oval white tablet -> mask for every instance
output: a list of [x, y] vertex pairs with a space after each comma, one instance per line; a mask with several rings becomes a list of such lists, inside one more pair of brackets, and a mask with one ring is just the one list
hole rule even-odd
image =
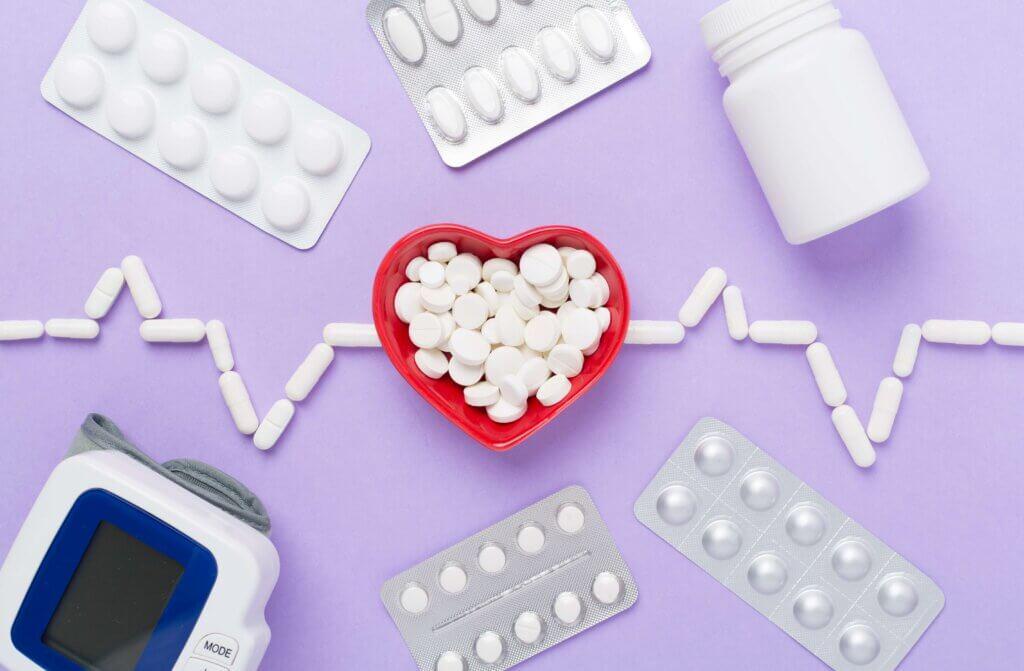
[[448, 44], [454, 44], [462, 34], [462, 19], [452, 0], [423, 0], [423, 14], [427, 24], [433, 34], [440, 40]]
[[583, 609], [581, 600], [575, 593], [569, 592], [562, 592], [557, 596], [553, 605], [553, 611], [556, 618], [563, 624], [569, 626], [576, 624], [580, 621]]
[[146, 75], [153, 81], [160, 84], [170, 84], [178, 81], [186, 72], [188, 65], [188, 51], [184, 39], [177, 33], [168, 29], [163, 29], [152, 34], [143, 42], [139, 54], [139, 60], [142, 68]]
[[836, 407], [846, 402], [847, 398], [847, 391], [833, 358], [827, 346], [820, 342], [815, 342], [807, 348], [806, 355], [821, 396], [827, 405]]
[[213, 157], [210, 167], [210, 179], [214, 187], [224, 198], [234, 201], [243, 201], [252, 195], [259, 183], [260, 173], [259, 167], [255, 159], [245, 150], [239, 147], [234, 147], [223, 151]]
[[886, 377], [879, 385], [867, 427], [867, 433], [872, 442], [878, 444], [886, 442], [890, 437], [901, 402], [904, 390], [903, 382], [894, 377]]
[[529, 52], [519, 47], [511, 47], [503, 52], [501, 59], [502, 74], [507, 84], [514, 94], [524, 102], [533, 104], [540, 98], [540, 80], [533, 60]]
[[486, 573], [493, 574], [501, 572], [505, 568], [506, 560], [506, 556], [504, 550], [499, 546], [495, 544], [486, 544], [479, 549], [478, 556], [478, 563], [481, 569]]
[[498, 0], [464, 0], [468, 10], [475, 19], [483, 23], [488, 24], [494, 22], [498, 15], [499, 7]]
[[496, 404], [500, 399], [500, 392], [497, 386], [485, 381], [480, 382], [468, 387], [464, 391], [464, 399], [467, 404], [474, 407], [486, 407]]
[[151, 94], [144, 89], [137, 87], [132, 87], [119, 90], [112, 95], [106, 106], [106, 113], [108, 121], [115, 132], [127, 139], [138, 139], [147, 135], [153, 128], [156, 116], [156, 104]]
[[561, 29], [549, 26], [540, 31], [538, 38], [541, 53], [545, 64], [552, 76], [564, 82], [571, 82], [576, 79], [579, 72], [579, 62], [570, 40]]
[[704, 274], [691, 292], [678, 314], [678, 320], [686, 327], [691, 328], [697, 326], [725, 288], [727, 283], [727, 275], [723, 269], [716, 267], [711, 267]]
[[467, 134], [467, 122], [461, 106], [453, 93], [445, 87], [437, 87], [428, 92], [426, 99], [431, 117], [441, 135], [450, 142], [455, 143], [463, 142]]
[[499, 308], [496, 314], [497, 325], [499, 334], [502, 344], [515, 347], [518, 347], [524, 343], [525, 329], [525, 323], [511, 303], [507, 303]]
[[419, 614], [425, 611], [429, 602], [429, 597], [427, 591], [420, 585], [415, 583], [406, 586], [400, 594], [400, 602], [403, 609], [410, 614]]
[[904, 378], [911, 375], [916, 363], [922, 338], [922, 328], [916, 324], [908, 324], [903, 329], [893, 364], [893, 370], [896, 375]]
[[500, 91], [491, 73], [482, 67], [473, 67], [466, 72], [463, 79], [464, 92], [475, 112], [485, 121], [492, 124], [501, 120], [504, 114], [504, 105]]
[[237, 102], [240, 90], [239, 78], [233, 66], [224, 61], [216, 61], [205, 65], [195, 74], [190, 77], [191, 91], [193, 99], [197, 106], [208, 113], [217, 115], [225, 113], [233, 109]]
[[517, 544], [521, 551], [527, 554], [538, 554], [543, 548], [546, 540], [544, 530], [537, 524], [531, 523], [520, 528], [517, 534]]
[[125, 3], [118, 0], [107, 0], [93, 5], [87, 18], [86, 29], [91, 40], [101, 50], [110, 53], [117, 53], [122, 51], [132, 44], [135, 38], [137, 30], [137, 24], [134, 12]]
[[274, 145], [281, 141], [290, 131], [292, 115], [291, 110], [283, 95], [275, 91], [269, 90], [264, 90], [252, 96], [245, 105], [242, 119], [244, 128], [249, 136], [255, 141], [265, 145]]
[[206, 324], [198, 319], [153, 319], [144, 321], [140, 326], [139, 332], [144, 341], [154, 343], [190, 343], [202, 341], [206, 336]]
[[493, 350], [488, 357], [485, 366], [485, 379], [496, 387], [505, 376], [517, 374], [526, 361], [523, 354], [517, 347], [509, 346], [502, 346]]
[[594, 8], [588, 6], [580, 9], [575, 16], [576, 29], [580, 40], [592, 56], [599, 61], [608, 62], [614, 57], [616, 48], [615, 36], [608, 22], [603, 14]]
[[440, 241], [430, 244], [427, 251], [427, 256], [428, 260], [444, 264], [450, 261], [456, 257], [458, 253], [456, 245], [452, 242], [448, 241]]
[[536, 398], [543, 406], [548, 407], [555, 405], [565, 399], [571, 391], [571, 383], [568, 377], [562, 374], [556, 374], [541, 385], [536, 394]]
[[987, 323], [979, 321], [959, 320], [941, 320], [933, 319], [925, 322], [922, 326], [922, 334], [924, 339], [929, 342], [934, 343], [977, 346], [987, 344], [991, 338], [991, 328]]
[[450, 594], [457, 594], [463, 591], [468, 583], [468, 576], [465, 569], [460, 564], [449, 564], [442, 569], [438, 576], [438, 581], [443, 590]]
[[492, 631], [488, 631], [479, 635], [474, 645], [474, 649], [477, 656], [484, 664], [494, 664], [501, 660], [504, 654], [504, 644], [500, 635]]
[[298, 230], [307, 220], [310, 210], [310, 198], [305, 186], [298, 179], [287, 177], [272, 185], [263, 192], [261, 199], [261, 208], [268, 222], [276, 229], [287, 232]]
[[386, 12], [383, 18], [383, 26], [386, 38], [393, 49], [400, 59], [411, 65], [417, 65], [422, 61], [425, 53], [425, 43], [419, 27], [415, 20], [404, 7], [394, 6]]
[[93, 59], [82, 56], [73, 56], [62, 61], [58, 67], [55, 76], [55, 86], [58, 94], [67, 104], [79, 109], [88, 109], [95, 105], [102, 96], [105, 85], [105, 78], [101, 68]]
[[570, 534], [575, 534], [582, 530], [585, 522], [585, 516], [584, 512], [580, 506], [574, 503], [568, 503], [559, 507], [556, 516], [556, 522], [559, 528], [564, 532]]
[[603, 571], [596, 576], [592, 585], [592, 594], [597, 601], [605, 605], [612, 605], [616, 603], [620, 600], [622, 594], [623, 586], [621, 579], [613, 573], [607, 571]]
[[173, 167], [183, 170], [190, 170], [201, 164], [207, 155], [208, 140], [205, 129], [197, 120], [186, 117], [170, 121], [159, 130], [157, 136], [157, 142], [158, 150], [165, 161]]
[[333, 172], [341, 163], [344, 157], [344, 144], [337, 130], [325, 122], [313, 122], [302, 127], [297, 133], [294, 140], [294, 151], [297, 162], [308, 173], [319, 176], [324, 176]]
[[514, 624], [514, 632], [517, 638], [523, 643], [527, 645], [532, 645], [541, 639], [544, 631], [543, 621], [537, 613], [530, 611], [520, 613]]
[[811, 345], [817, 338], [818, 334], [817, 327], [811, 321], [789, 321], [785, 320], [777, 321], [759, 320], [750, 324], [748, 335], [752, 341], [761, 344], [796, 345]]
[[723, 291], [722, 296], [726, 317], [728, 331], [731, 338], [737, 341], [745, 340], [749, 332], [749, 325], [741, 290], [735, 286], [729, 286]]
[[520, 370], [518, 377], [523, 383], [529, 396], [537, 393], [542, 385], [550, 378], [551, 372], [547, 365], [546, 360], [538, 355], [527, 359]]

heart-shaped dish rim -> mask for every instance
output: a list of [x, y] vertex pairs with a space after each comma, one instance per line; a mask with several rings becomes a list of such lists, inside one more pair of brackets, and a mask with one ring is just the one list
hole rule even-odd
[[[384, 349], [394, 366], [413, 388], [442, 414], [483, 445], [494, 451], [506, 451], [528, 438], [573, 404], [601, 378], [618, 354], [625, 340], [629, 321], [629, 296], [623, 272], [610, 251], [595, 237], [583, 230], [564, 226], [544, 226], [527, 231], [510, 238], [500, 239], [468, 227], [450, 223], [430, 225], [413, 231], [398, 240], [382, 259], [375, 278], [372, 297], [374, 322]], [[428, 246], [439, 241], [453, 241], [461, 252], [475, 253], [484, 261], [493, 257], [510, 258], [516, 262], [523, 251], [535, 244], [548, 243], [557, 247], [570, 246], [590, 251], [597, 261], [597, 269], [609, 283], [610, 296], [606, 306], [611, 314], [611, 321], [596, 352], [586, 358], [582, 372], [572, 379], [572, 390], [563, 401], [552, 407], [541, 406], [535, 399], [530, 399], [528, 409], [524, 417], [510, 424], [498, 424], [489, 419], [484, 408], [471, 407], [463, 401], [463, 388], [446, 376], [438, 380], [429, 379], [416, 366], [414, 358], [417, 349], [408, 336], [407, 325], [398, 318], [393, 300], [399, 288], [409, 281], [404, 271], [408, 263], [418, 256], [426, 256]]]

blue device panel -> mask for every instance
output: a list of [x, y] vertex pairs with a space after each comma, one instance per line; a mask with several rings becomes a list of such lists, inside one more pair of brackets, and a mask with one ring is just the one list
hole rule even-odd
[[168, 671], [179, 658], [218, 576], [216, 562], [210, 551], [157, 518], [105, 490], [89, 490], [76, 501], [45, 555], [12, 627], [12, 642], [21, 653], [48, 671]]

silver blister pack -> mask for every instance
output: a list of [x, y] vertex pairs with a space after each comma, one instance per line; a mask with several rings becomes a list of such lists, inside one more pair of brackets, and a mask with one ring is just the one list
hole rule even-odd
[[836, 671], [887, 671], [895, 669], [944, 607], [944, 595], [935, 582], [727, 424], [707, 417], [699, 422], [657, 474], [634, 505], [636, 518]]
[[571, 486], [517, 513], [386, 581], [380, 595], [421, 671], [505, 670], [631, 607], [638, 597], [635, 582], [588, 493], [581, 486]]
[[453, 168], [465, 165], [646, 66], [652, 50], [624, 0], [371, 0], [366, 11], [368, 20], [445, 163]]

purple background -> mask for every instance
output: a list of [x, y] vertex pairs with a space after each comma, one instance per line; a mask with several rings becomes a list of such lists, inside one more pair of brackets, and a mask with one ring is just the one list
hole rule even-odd
[[[928, 317], [1022, 320], [1021, 158], [1024, 78], [1018, 31], [1024, 7], [1012, 2], [974, 2], [968, 12], [938, 11], [930, 0], [840, 2], [848, 23], [869, 35], [934, 174], [931, 186], [909, 202], [810, 246], [788, 247], [778, 231], [718, 103], [724, 84], [704, 51], [695, 22], [713, 2], [633, 0], [633, 9], [656, 54], [650, 68], [461, 172], [442, 165], [365, 22], [362, 1], [156, 0], [155, 5], [369, 131], [375, 148], [317, 248], [305, 254], [276, 241], [71, 120], [41, 99], [38, 84], [81, 8], [80, 1], [3, 2], [0, 13], [3, 142], [0, 149], [0, 319], [76, 316], [99, 273], [131, 252], [146, 259], [170, 317], [221, 318], [230, 328], [238, 364], [261, 415], [282, 393], [284, 383], [329, 321], [369, 321], [371, 279], [382, 253], [401, 235], [424, 224], [451, 220], [503, 236], [549, 222], [590, 229], [613, 250], [629, 278], [637, 318], [670, 319], [707, 265], [720, 264], [744, 291], [750, 317], [814, 319], [846, 378], [852, 404], [865, 419], [879, 380], [888, 373], [901, 326]], [[1021, 525], [1020, 385], [1024, 353], [992, 346], [973, 349], [924, 345], [892, 438], [869, 473], [855, 469], [837, 438], [800, 350], [732, 343], [719, 308], [677, 348], [626, 348], [603, 382], [540, 434], [505, 456], [485, 451], [443, 420], [402, 381], [381, 351], [342, 351], [275, 451], [263, 455], [235, 431], [223, 405], [207, 346], [153, 346], [140, 341], [135, 307], [125, 295], [105, 321], [96, 343], [40, 342], [0, 345], [0, 400], [5, 411], [0, 446], [0, 554], [5, 553], [41, 486], [87, 411], [106, 412], [156, 458], [195, 456], [230, 470], [262, 495], [272, 513], [284, 570], [267, 612], [274, 636], [263, 668], [414, 668], [407, 651], [378, 597], [384, 579], [564, 486], [579, 482], [591, 491], [638, 582], [642, 596], [633, 610], [526, 663], [531, 670], [621, 668], [820, 669], [818, 660], [634, 520], [631, 507], [638, 494], [698, 417], [712, 414], [729, 421], [936, 580], [947, 595], [947, 608], [902, 665], [906, 669], [1012, 668], [1019, 653]]]

